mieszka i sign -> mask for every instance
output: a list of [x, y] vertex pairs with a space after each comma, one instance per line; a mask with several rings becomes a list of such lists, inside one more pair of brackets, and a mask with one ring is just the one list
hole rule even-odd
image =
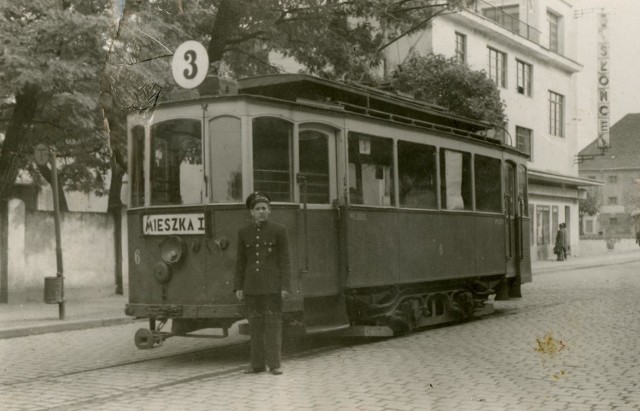
[[173, 77], [177, 84], [186, 89], [196, 88], [205, 78], [208, 71], [209, 61], [208, 54], [204, 46], [199, 42], [191, 40], [183, 43], [178, 47], [174, 53], [171, 64]]
[[604, 11], [598, 14], [598, 108], [598, 142], [597, 144], [598, 148], [608, 148], [610, 143], [610, 134], [609, 136], [610, 122], [609, 115], [610, 115], [609, 86], [610, 78], [609, 55], [609, 46], [607, 37], [608, 21], [607, 15]]

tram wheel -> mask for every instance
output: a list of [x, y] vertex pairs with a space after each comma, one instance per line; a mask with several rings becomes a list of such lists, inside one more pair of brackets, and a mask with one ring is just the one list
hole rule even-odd
[[136, 331], [134, 338], [134, 343], [138, 349], [152, 349], [154, 345], [154, 336], [152, 331], [147, 329], [141, 328]]

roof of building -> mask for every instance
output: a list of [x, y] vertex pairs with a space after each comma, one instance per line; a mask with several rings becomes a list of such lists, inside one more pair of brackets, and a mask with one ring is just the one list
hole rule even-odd
[[597, 155], [593, 158], [585, 161], [579, 165], [579, 171], [610, 169], [623, 169], [636, 168], [640, 169], [640, 113], [628, 114], [612, 126], [610, 130], [610, 148], [604, 152], [604, 155], [598, 156], [601, 152], [597, 147], [597, 139], [592, 142], [579, 153], [581, 155]]

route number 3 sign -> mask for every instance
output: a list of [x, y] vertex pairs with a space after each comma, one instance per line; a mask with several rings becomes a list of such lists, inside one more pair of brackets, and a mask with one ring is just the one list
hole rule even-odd
[[196, 41], [191, 40], [183, 43], [177, 48], [173, 56], [171, 65], [173, 77], [177, 84], [186, 89], [196, 88], [205, 78], [208, 72], [209, 60], [207, 52], [203, 45]]

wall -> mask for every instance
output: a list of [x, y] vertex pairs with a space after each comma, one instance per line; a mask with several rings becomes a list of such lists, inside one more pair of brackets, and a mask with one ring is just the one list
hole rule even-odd
[[624, 252], [637, 250], [640, 247], [636, 244], [635, 239], [622, 239], [616, 240], [613, 249], [608, 249], [606, 240], [602, 239], [594, 240], [580, 240], [581, 256], [589, 256], [606, 254], [611, 253]]
[[[114, 234], [113, 219], [106, 213], [74, 213], [61, 213], [61, 238], [66, 299], [94, 297], [112, 294], [115, 289], [114, 260]], [[42, 301], [44, 289], [44, 277], [56, 276], [56, 247], [53, 212], [44, 211], [27, 211], [23, 202], [19, 200], [11, 200], [9, 207], [8, 287], [9, 301]]]

